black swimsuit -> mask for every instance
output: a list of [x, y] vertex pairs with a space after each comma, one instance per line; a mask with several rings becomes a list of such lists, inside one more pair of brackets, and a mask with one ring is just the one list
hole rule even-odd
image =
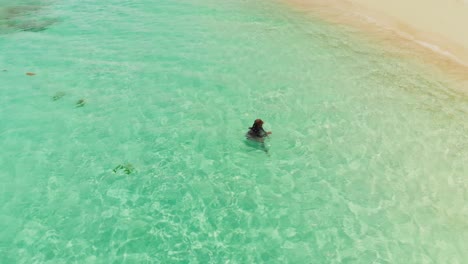
[[248, 132], [247, 135], [248, 137], [253, 138], [262, 138], [267, 136], [268, 135], [266, 131], [261, 127], [251, 127]]

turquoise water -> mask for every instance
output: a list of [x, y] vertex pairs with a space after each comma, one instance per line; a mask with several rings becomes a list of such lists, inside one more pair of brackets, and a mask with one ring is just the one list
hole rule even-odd
[[[227, 0], [91, 1], [31, 1], [12, 6], [11, 1], [0, 1], [0, 144], [0, 263], [464, 263], [468, 257], [467, 187], [468, 165], [468, 99], [423, 67], [402, 59], [386, 48], [363, 40], [349, 29], [308, 17], [274, 1]], [[255, 118], [262, 118], [273, 136], [266, 142], [268, 153], [244, 140], [244, 134]]]

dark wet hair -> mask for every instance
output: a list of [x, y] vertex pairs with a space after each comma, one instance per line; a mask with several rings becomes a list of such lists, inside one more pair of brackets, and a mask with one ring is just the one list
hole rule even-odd
[[248, 128], [256, 135], [260, 135], [260, 133], [263, 129], [262, 125], [263, 125], [264, 122], [260, 119], [256, 119], [253, 124], [252, 127]]
[[264, 121], [260, 119], [256, 119], [254, 122], [253, 127], [256, 126], [262, 126], [264, 122], [262, 122]]

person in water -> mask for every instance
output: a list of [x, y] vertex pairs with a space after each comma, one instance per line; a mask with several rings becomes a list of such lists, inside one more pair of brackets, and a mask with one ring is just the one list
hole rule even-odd
[[256, 119], [253, 124], [252, 127], [249, 128], [249, 130], [246, 135], [248, 137], [246, 138], [252, 139], [258, 141], [263, 141], [263, 138], [267, 137], [268, 135], [272, 133], [273, 132], [268, 132], [263, 129], [263, 124], [264, 122], [260, 119]]

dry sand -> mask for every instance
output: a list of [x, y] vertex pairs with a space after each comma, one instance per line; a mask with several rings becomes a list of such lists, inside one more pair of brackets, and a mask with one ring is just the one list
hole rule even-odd
[[384, 35], [386, 39], [404, 48], [411, 47], [418, 50], [425, 57], [424, 61], [441, 67], [457, 75], [459, 80], [465, 83], [468, 79], [468, 0], [284, 0], [300, 8], [310, 11], [317, 15], [334, 22], [355, 26]]
[[468, 66], [468, 0], [393, 0], [389, 1], [381, 0], [349, 0], [355, 7], [364, 10], [377, 21], [379, 20], [388, 27], [411, 35], [413, 39], [421, 44], [433, 49], [438, 52], [442, 52], [449, 56]]

